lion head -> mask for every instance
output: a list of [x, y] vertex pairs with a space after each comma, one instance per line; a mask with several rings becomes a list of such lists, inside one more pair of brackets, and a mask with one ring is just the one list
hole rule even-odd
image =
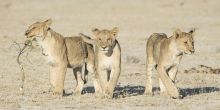
[[116, 37], [117, 37], [118, 29], [119, 28], [114, 27], [116, 28], [114, 28], [111, 30], [105, 30], [107, 29], [103, 30], [100, 30], [96, 28], [92, 30], [93, 33], [95, 37], [94, 41], [95, 39], [96, 44], [101, 51], [106, 52], [110, 50], [114, 46]]
[[179, 30], [178, 28], [175, 32], [174, 30], [174, 35], [173, 35], [175, 39], [176, 44], [179, 51], [184, 53], [187, 54], [191, 54], [195, 52], [194, 45], [194, 39], [195, 29], [192, 30], [187, 33], [185, 32], [181, 32], [180, 28]]
[[26, 37], [31, 39], [38, 38], [43, 38], [44, 35], [46, 35], [46, 33], [52, 23], [52, 20], [50, 19], [47, 20], [42, 22], [36, 22], [29, 26], [27, 30], [25, 31], [25, 35]]

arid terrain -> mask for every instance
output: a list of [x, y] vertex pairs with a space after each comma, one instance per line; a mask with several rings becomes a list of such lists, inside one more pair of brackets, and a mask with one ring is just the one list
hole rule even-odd
[[[8, 109], [13, 110], [20, 109], [24, 110], [37, 109], [76, 109], [89, 110], [96, 109], [113, 110], [117, 109], [130, 110], [220, 110], [220, 17], [220, 0], [61, 0], [0, 0], [0, 109]], [[49, 68], [39, 48], [34, 48], [28, 55], [24, 54], [21, 61], [25, 64], [26, 77], [24, 89], [24, 93], [19, 92], [19, 88], [21, 81], [21, 72], [16, 60], [19, 50], [15, 42], [22, 43], [25, 39], [24, 33], [28, 26], [37, 21], [42, 21], [51, 18], [53, 21], [51, 28], [65, 36], [79, 35], [77, 34], [82, 33], [92, 36], [91, 28], [108, 29], [115, 27], [119, 28], [118, 40], [122, 49], [122, 70], [115, 93], [115, 99], [101, 99], [94, 96], [94, 88], [91, 79], [85, 88], [85, 94], [80, 96], [76, 96], [70, 94], [63, 97], [54, 96], [49, 90]], [[184, 31], [188, 31], [193, 28], [196, 28], [195, 43], [195, 53], [191, 55], [185, 55], [181, 62], [177, 76], [176, 84], [184, 97], [183, 99], [173, 99], [159, 94], [157, 75], [155, 70], [153, 77], [154, 81], [154, 96], [147, 96], [143, 94], [146, 82], [145, 54], [145, 48], [147, 39], [153, 32], [161, 32], [166, 33], [169, 37], [177, 27]], [[71, 93], [76, 83], [71, 69], [68, 69], [65, 84], [65, 90]], [[92, 75], [89, 75], [90, 80]]]

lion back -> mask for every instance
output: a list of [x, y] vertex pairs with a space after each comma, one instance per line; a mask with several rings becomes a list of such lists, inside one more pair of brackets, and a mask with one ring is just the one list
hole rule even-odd
[[165, 39], [167, 39], [167, 35], [163, 33], [153, 33], [148, 39], [146, 47], [146, 50], [148, 58], [153, 59], [157, 59], [159, 58], [160, 48], [161, 42]]
[[86, 57], [87, 59], [88, 53], [87, 46], [85, 42], [84, 43], [80, 37], [66, 37], [65, 39], [65, 43], [67, 48], [67, 52], [68, 62], [70, 64], [67, 64], [71, 67], [75, 67], [82, 66], [82, 63], [83, 65]]

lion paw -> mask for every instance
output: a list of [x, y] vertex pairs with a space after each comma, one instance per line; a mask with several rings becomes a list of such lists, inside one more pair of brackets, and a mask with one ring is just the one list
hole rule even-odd
[[152, 95], [154, 94], [152, 93], [154, 92], [150, 91], [145, 90], [144, 94], [147, 95], [153, 96]]
[[82, 92], [80, 91], [73, 91], [73, 95], [77, 96], [82, 95]]
[[174, 99], [183, 99], [183, 96], [181, 95], [177, 95], [179, 96], [170, 96]]
[[53, 95], [57, 95], [62, 96], [66, 93], [65, 92], [64, 90], [60, 91], [58, 91], [54, 90], [53, 93]]

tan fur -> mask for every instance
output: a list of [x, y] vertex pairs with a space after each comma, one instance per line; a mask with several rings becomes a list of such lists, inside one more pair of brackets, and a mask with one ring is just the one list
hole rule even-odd
[[189, 54], [194, 53], [194, 40], [193, 38], [194, 34], [194, 30], [189, 32], [190, 33], [182, 32], [178, 29], [174, 32], [174, 35], [168, 38], [166, 34], [160, 33], [155, 33], [150, 36], [147, 42], [146, 48], [147, 60], [146, 64], [147, 68], [147, 82], [145, 92], [145, 94], [152, 94], [152, 78], [151, 80], [153, 67], [156, 67], [159, 76], [159, 80], [161, 92], [165, 92], [166, 91], [171, 97], [175, 98], [179, 98], [180, 96], [177, 88], [174, 83], [179, 64], [183, 54]]
[[[31, 25], [27, 30], [25, 34], [28, 38], [34, 39], [38, 42], [42, 49], [43, 53], [46, 57], [50, 66], [50, 82], [52, 86], [54, 95], [55, 94], [63, 94], [64, 84], [65, 77], [67, 68], [72, 68], [77, 82], [77, 85], [74, 92], [77, 94], [81, 94], [83, 87], [83, 86], [87, 79], [86, 79], [88, 72], [92, 74], [94, 73], [94, 53], [93, 46], [84, 42], [81, 37], [64, 37], [58, 33], [54, 32], [50, 27], [52, 20], [50, 19], [43, 22], [37, 22]], [[84, 65], [85, 67], [86, 65], [86, 70], [82, 70]], [[84, 73], [81, 72], [84, 71]]]
[[95, 38], [93, 39], [91, 39], [82, 34], [81, 35], [84, 41], [88, 43], [91, 43], [95, 45], [95, 66], [98, 78], [99, 78], [99, 85], [96, 86], [97, 90], [96, 92], [100, 93], [100, 92], [109, 98], [113, 96], [113, 92], [118, 80], [120, 74], [121, 66], [121, 49], [119, 44], [116, 38], [118, 32], [118, 28], [114, 28], [111, 30], [105, 30], [93, 29], [93, 34], [94, 32]]

